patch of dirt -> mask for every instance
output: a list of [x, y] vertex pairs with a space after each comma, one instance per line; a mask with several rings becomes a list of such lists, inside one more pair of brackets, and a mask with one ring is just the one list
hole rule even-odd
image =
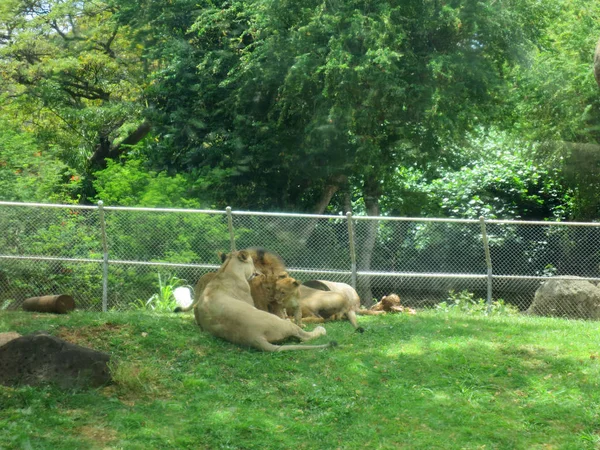
[[76, 429], [76, 433], [82, 436], [92, 443], [93, 443], [94, 448], [103, 447], [109, 444], [117, 439], [117, 432], [113, 429], [102, 427], [98, 425], [85, 425]]
[[106, 324], [95, 326], [87, 326], [75, 328], [65, 327], [60, 327], [55, 335], [67, 341], [75, 344], [94, 348], [107, 349], [108, 347], [108, 342], [106, 339], [106, 335], [120, 334], [131, 326], [123, 324], [106, 323]]
[[21, 335], [19, 333], [13, 332], [7, 332], [3, 333], [0, 333], [0, 346], [1, 346], [9, 342], [14, 339], [19, 338]]

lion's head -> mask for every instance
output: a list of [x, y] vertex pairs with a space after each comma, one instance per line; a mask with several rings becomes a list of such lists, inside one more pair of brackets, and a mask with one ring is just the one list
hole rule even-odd
[[245, 279], [249, 281], [253, 279], [257, 274], [252, 256], [246, 250], [242, 250], [237, 252], [233, 252], [228, 254], [222, 253], [219, 255], [223, 263], [218, 272], [232, 272], [242, 273]]
[[293, 298], [297, 298], [298, 294], [298, 288], [300, 284], [298, 281], [291, 277], [285, 272], [284, 274], [280, 274], [275, 284], [275, 301], [281, 304], [285, 303], [286, 300]]

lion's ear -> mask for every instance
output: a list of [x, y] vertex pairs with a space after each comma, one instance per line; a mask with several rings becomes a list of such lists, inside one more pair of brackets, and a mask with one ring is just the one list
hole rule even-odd
[[247, 262], [250, 257], [249, 253], [247, 251], [243, 250], [242, 250], [238, 252], [238, 258], [240, 261]]
[[222, 252], [218, 252], [218, 255], [222, 263], [224, 263], [226, 260], [228, 255], [227, 254]]
[[297, 287], [301, 284], [296, 280], [294, 280], [293, 283], [294, 286]]

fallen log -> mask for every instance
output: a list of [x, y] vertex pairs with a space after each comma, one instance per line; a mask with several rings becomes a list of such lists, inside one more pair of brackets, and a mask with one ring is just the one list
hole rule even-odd
[[75, 309], [75, 303], [72, 297], [65, 294], [55, 295], [35, 297], [28, 298], [24, 301], [22, 306], [24, 311], [41, 312], [64, 314]]

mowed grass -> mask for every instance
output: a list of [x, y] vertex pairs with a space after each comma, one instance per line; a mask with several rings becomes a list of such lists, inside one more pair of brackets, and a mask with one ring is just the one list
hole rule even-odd
[[50, 387], [0, 387], [0, 449], [288, 449], [591, 449], [600, 448], [600, 323], [526, 317], [491, 317], [425, 312], [412, 316], [359, 317], [366, 333], [357, 334], [347, 322], [327, 323], [328, 335], [314, 342], [338, 341], [339, 347], [325, 350], [269, 354], [241, 348], [199, 332], [191, 315], [134, 313], [72, 313], [68, 317], [5, 311], [0, 317], [0, 331], [30, 332], [42, 329], [72, 342], [109, 352], [114, 356], [116, 384], [101, 389], [65, 391]]

